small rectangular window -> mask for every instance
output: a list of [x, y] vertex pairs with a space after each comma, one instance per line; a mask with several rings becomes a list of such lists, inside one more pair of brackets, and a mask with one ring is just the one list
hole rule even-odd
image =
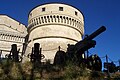
[[75, 10], [75, 14], [77, 17], [78, 14]]
[[45, 6], [43, 9], [42, 7], [42, 12], [45, 11]]
[[63, 7], [59, 7], [59, 11], [63, 11]]

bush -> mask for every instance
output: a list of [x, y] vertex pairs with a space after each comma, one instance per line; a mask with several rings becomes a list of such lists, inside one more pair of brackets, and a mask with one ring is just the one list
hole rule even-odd
[[78, 79], [82, 80], [81, 79], [85, 80], [85, 78], [89, 78], [86, 76], [89, 76], [89, 72], [91, 71], [87, 70], [88, 69], [84, 67], [84, 69], [82, 65], [81, 66], [81, 67], [75, 65], [71, 63], [68, 63], [68, 64], [65, 68], [64, 74], [65, 72], [64, 77], [64, 79], [67, 80], [74, 80], [72, 79], [78, 80], [76, 79], [80, 80]]

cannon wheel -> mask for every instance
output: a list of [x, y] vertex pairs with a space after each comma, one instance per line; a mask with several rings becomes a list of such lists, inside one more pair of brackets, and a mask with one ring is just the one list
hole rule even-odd
[[63, 51], [57, 51], [57, 52], [54, 59], [54, 65], [64, 65], [65, 63], [66, 57], [66, 53]]
[[88, 59], [88, 64], [87, 64], [89, 69], [97, 71], [101, 71], [102, 67], [102, 62], [100, 58], [100, 57], [95, 54], [96, 55], [92, 55], [89, 57], [88, 57], [87, 61]]

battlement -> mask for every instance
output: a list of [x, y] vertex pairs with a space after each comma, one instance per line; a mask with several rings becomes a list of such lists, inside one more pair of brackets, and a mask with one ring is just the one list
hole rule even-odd
[[3, 33], [5, 32], [1, 33], [0, 31], [0, 41], [15, 42], [18, 43], [24, 43], [25, 37], [23, 37], [20, 35], [14, 35], [7, 33], [9, 34]]
[[72, 16], [68, 16], [62, 15], [53, 14], [51, 15], [38, 16], [34, 18], [29, 21], [28, 30], [28, 31], [33, 29], [34, 28], [38, 26], [46, 25], [49, 24], [47, 25], [52, 24], [50, 25], [55, 24], [64, 25], [68, 26], [77, 30], [83, 35], [84, 33], [84, 29], [83, 28], [84, 24], [79, 20], [75, 19], [77, 18], [72, 18]]

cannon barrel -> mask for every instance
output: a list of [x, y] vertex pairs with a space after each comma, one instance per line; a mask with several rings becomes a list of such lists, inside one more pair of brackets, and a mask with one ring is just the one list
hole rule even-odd
[[90, 35], [82, 40], [82, 41], [87, 40], [91, 40], [106, 30], [107, 29], [103, 26], [101, 27]]
[[80, 45], [84, 43], [84, 42], [92, 40], [94, 38], [106, 30], [107, 29], [103, 26], [101, 27], [90, 35], [85, 38], [77, 43], [75, 44], [75, 48], [79, 48], [83, 45]]
[[75, 52], [81, 51], [84, 52], [84, 51], [89, 49], [90, 48], [94, 47], [96, 45], [96, 41], [92, 40], [94, 38], [106, 30], [107, 29], [103, 26], [101, 27], [90, 35], [85, 38], [77, 43], [76, 43], [74, 48]]

